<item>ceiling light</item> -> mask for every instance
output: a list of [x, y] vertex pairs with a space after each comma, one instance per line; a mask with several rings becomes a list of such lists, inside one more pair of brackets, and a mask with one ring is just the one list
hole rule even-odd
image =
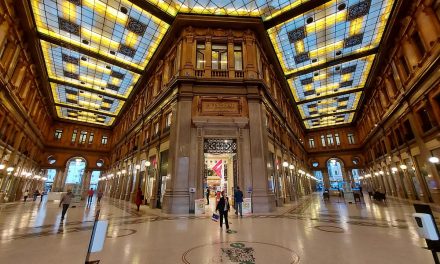
[[435, 157], [430, 157], [429, 160], [429, 162], [434, 163], [439, 163], [439, 158]]

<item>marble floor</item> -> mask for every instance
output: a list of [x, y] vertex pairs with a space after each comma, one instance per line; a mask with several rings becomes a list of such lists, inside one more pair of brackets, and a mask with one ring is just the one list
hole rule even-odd
[[84, 263], [92, 228], [95, 211], [100, 207], [100, 219], [109, 220], [109, 226], [103, 251], [91, 255], [91, 260], [100, 260], [100, 263], [159, 263], [170, 264], [185, 263], [198, 264], [221, 263], [261, 263], [265, 264], [304, 263], [318, 264], [385, 263], [413, 264], [418, 263], [434, 263], [430, 252], [424, 249], [425, 242], [417, 236], [410, 217], [413, 211], [412, 205], [404, 201], [388, 200], [387, 204], [372, 202], [367, 198], [363, 204], [346, 204], [333, 197], [330, 202], [323, 202], [319, 194], [314, 194], [289, 205], [277, 208], [276, 213], [246, 216], [238, 218], [234, 215], [230, 217], [231, 227], [230, 233], [211, 220], [209, 211], [205, 216], [183, 215], [166, 215], [157, 210], [152, 210], [143, 206], [138, 213], [132, 205], [124, 201], [104, 199], [100, 206], [92, 205], [90, 209], [81, 204], [68, 210], [65, 222], [60, 221], [61, 211], [57, 203], [42, 201], [0, 205], [0, 263], [11, 263], [15, 264], [28, 263]]

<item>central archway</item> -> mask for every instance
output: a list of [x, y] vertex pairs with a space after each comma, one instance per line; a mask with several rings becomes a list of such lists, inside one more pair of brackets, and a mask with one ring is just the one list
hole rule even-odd
[[342, 160], [334, 157], [335, 158], [330, 158], [327, 162], [327, 167], [329, 178], [330, 185], [330, 189], [342, 189], [344, 186], [345, 182], [343, 174], [344, 170], [344, 164]]
[[63, 190], [65, 191], [69, 189], [70, 189], [75, 193], [80, 193], [81, 191], [81, 185], [82, 183], [85, 170], [87, 164], [85, 159], [81, 157], [74, 157], [70, 159], [69, 159], [66, 165], [67, 173], [65, 182]]

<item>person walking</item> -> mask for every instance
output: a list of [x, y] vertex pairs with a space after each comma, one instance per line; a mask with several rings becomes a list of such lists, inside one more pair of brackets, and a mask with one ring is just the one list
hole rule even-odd
[[33, 201], [37, 201], [36, 200], [40, 193], [39, 193], [38, 189], [36, 189], [33, 194]]
[[139, 186], [136, 194], [136, 196], [135, 203], [137, 207], [137, 211], [139, 211], [140, 206], [142, 203], [142, 191], [140, 187]]
[[93, 188], [89, 188], [91, 189], [88, 191], [88, 196], [87, 205], [90, 206], [92, 202], [93, 198], [94, 192]]
[[27, 189], [24, 193], [24, 201], [25, 203], [29, 195], [29, 191]]
[[62, 212], [61, 221], [64, 220], [65, 215], [69, 207], [71, 202], [74, 197], [74, 195], [70, 189], [69, 189], [66, 194], [63, 195], [60, 202], [59, 206], [60, 208], [62, 204], [63, 205]]
[[40, 204], [43, 200], [43, 196], [44, 196], [46, 192], [43, 190], [42, 191], [40, 195]]
[[100, 202], [103, 196], [103, 193], [101, 189], [99, 192], [98, 190], [97, 199], [98, 197], [97, 203], [100, 204]]
[[209, 205], [209, 201], [210, 191], [209, 187], [210, 186], [206, 187], [206, 193], [207, 205]]
[[235, 213], [238, 217], [238, 213], [240, 213], [241, 218], [242, 216], [242, 210], [243, 196], [243, 192], [239, 189], [241, 188], [237, 186], [237, 187], [234, 193], [234, 201], [236, 206], [236, 210]]
[[222, 196], [217, 204], [216, 209], [217, 212], [218, 210], [220, 217], [220, 228], [222, 228], [223, 222], [223, 218], [224, 218], [227, 230], [228, 232], [229, 230], [228, 213], [230, 210], [230, 205], [229, 200], [224, 191], [221, 192]]

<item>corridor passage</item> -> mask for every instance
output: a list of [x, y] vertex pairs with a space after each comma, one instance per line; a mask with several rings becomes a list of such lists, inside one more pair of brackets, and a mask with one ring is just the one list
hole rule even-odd
[[[166, 215], [157, 210], [152, 210], [143, 205], [138, 213], [134, 205], [118, 200], [104, 199], [101, 205], [101, 219], [109, 220], [109, 227], [103, 251], [91, 255], [93, 260], [99, 260], [103, 263], [152, 263], [169, 264], [186, 263], [197, 264], [220, 263], [311, 263], [327, 263], [350, 264], [355, 263], [400, 264], [433, 263], [431, 253], [424, 249], [425, 242], [417, 236], [411, 221], [412, 205], [402, 201], [390, 200], [386, 204], [374, 202], [365, 197], [365, 203], [346, 204], [333, 197], [330, 202], [324, 202], [319, 194], [308, 195], [296, 203], [279, 208], [272, 214], [253, 215], [238, 218], [232, 213], [230, 219], [232, 232], [228, 233], [224, 227], [222, 231], [208, 214], [204, 216], [184, 215]], [[97, 209], [95, 201], [89, 210], [83, 203], [68, 210], [64, 223], [60, 221], [61, 211], [57, 203], [42, 201], [9, 204], [0, 206], [0, 263], [65, 263], [84, 263], [93, 222], [94, 214]]]

